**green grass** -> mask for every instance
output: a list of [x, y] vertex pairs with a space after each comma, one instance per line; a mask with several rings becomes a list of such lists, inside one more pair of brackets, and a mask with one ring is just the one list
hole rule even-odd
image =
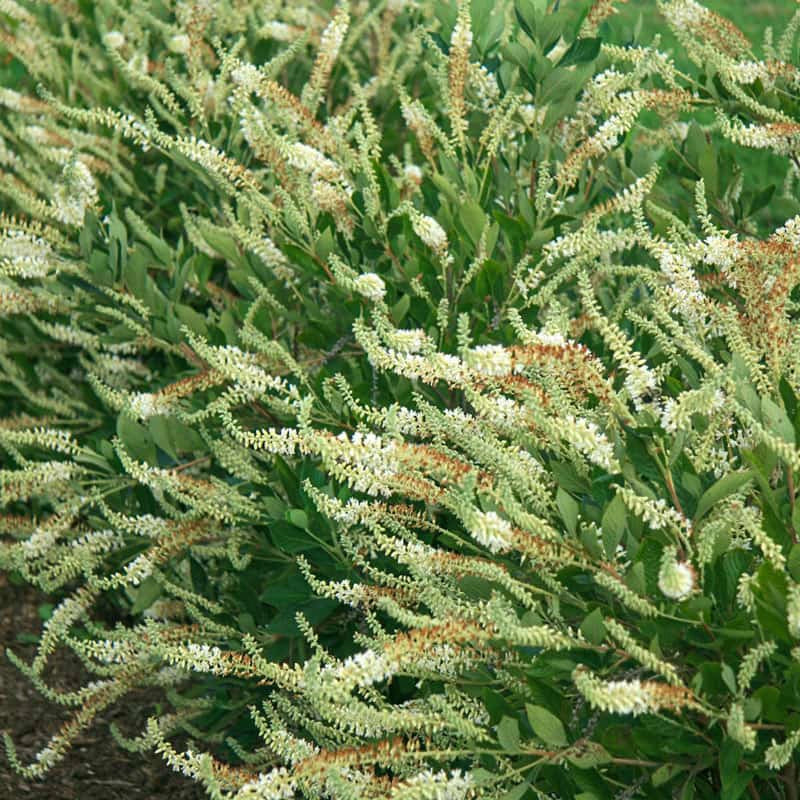
[[[756, 55], [761, 54], [764, 32], [767, 27], [772, 27], [776, 40], [798, 6], [794, 0], [757, 0], [753, 2], [746, 0], [700, 0], [705, 6], [735, 23], [755, 45]], [[614, 41], [630, 39], [641, 15], [641, 39], [648, 42], [656, 32], [663, 32], [666, 24], [657, 9], [656, 0], [630, 0], [625, 4], [620, 6], [620, 12], [608, 23], [614, 32]], [[673, 48], [676, 44], [674, 37], [662, 34], [662, 42], [665, 47]]]

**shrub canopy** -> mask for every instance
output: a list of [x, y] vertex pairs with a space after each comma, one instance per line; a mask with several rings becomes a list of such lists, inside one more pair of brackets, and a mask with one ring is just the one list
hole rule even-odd
[[[28, 776], [43, 775], [98, 713], [138, 686], [163, 686], [171, 703], [122, 746], [156, 750], [216, 798], [448, 798], [691, 798], [797, 796], [796, 747], [800, 742], [800, 513], [795, 485], [800, 475], [800, 258], [798, 69], [795, 43], [800, 14], [756, 48], [732, 24], [690, 0], [657, 4], [681, 48], [677, 61], [657, 43], [614, 42], [610, 2], [388, 0], [337, 5], [270, 2], [1, 2], [0, 192], [9, 211], [0, 218], [0, 567], [60, 597], [30, 665], [9, 654], [46, 695], [76, 712], [28, 765], [5, 739], [11, 762]], [[70, 647], [97, 678], [74, 692], [55, 690], [43, 678], [49, 656]]]

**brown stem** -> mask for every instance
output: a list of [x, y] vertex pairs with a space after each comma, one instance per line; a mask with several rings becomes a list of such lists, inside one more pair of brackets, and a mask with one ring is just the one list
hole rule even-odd
[[668, 463], [665, 467], [665, 479], [673, 504], [682, 517], [686, 516], [679, 501], [669, 467]]
[[170, 472], [175, 473], [180, 472], [191, 467], [203, 462], [211, 460], [211, 456], [202, 456], [188, 462], [179, 465], [170, 469]]

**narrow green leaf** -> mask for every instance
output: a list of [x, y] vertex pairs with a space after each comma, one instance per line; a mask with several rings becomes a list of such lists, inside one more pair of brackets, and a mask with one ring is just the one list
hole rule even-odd
[[753, 478], [753, 470], [747, 470], [740, 472], [729, 473], [719, 480], [706, 490], [699, 500], [695, 514], [695, 522], [699, 521], [712, 507], [726, 497], [737, 492], [749, 483]]

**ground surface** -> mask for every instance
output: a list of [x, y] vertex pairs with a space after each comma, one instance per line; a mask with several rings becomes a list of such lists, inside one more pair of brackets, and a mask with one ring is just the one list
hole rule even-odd
[[[170, 770], [157, 755], [132, 754], [119, 748], [109, 734], [108, 723], [112, 721], [124, 732], [132, 735], [140, 730], [143, 720], [153, 709], [154, 698], [144, 698], [139, 694], [112, 707], [77, 739], [76, 744], [64, 760], [47, 775], [46, 781], [23, 779], [10, 768], [4, 750], [0, 746], [0, 797], [36, 800], [110, 800], [115, 797], [130, 800], [200, 800], [206, 796], [197, 785]], [[22, 763], [27, 763], [66, 719], [70, 713], [44, 700], [4, 655], [7, 647], [29, 662], [35, 646], [19, 641], [20, 632], [35, 634], [42, 630], [38, 607], [49, 599], [29, 587], [9, 585], [5, 576], [0, 575], [0, 728], [9, 732], [17, 745]], [[77, 688], [88, 680], [82, 665], [69, 653], [59, 651], [54, 656], [50, 672], [54, 675], [53, 684], [65, 688]]]

